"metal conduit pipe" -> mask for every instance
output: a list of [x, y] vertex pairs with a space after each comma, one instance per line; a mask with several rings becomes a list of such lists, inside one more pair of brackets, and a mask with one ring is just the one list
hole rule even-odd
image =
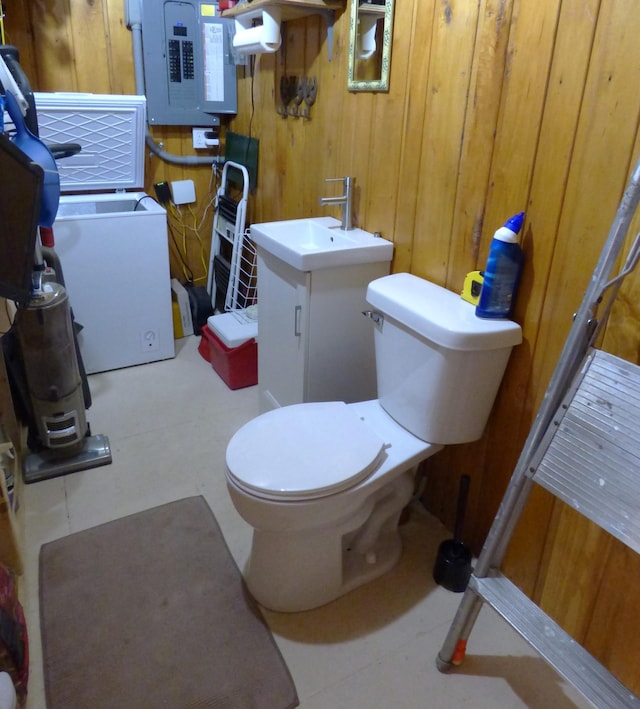
[[[145, 142], [152, 153], [164, 161], [169, 163], [181, 165], [211, 165], [215, 162], [220, 162], [217, 157], [184, 156], [171, 154], [163, 149], [156, 143], [151, 134], [148, 124], [147, 123]], [[136, 92], [140, 95], [145, 95], [145, 88], [143, 66], [142, 29], [140, 22], [132, 22], [130, 26], [133, 40], [133, 51]]]

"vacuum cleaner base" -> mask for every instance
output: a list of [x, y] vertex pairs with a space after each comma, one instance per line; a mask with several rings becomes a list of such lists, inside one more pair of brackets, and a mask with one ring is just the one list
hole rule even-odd
[[32, 483], [109, 464], [113, 461], [108, 437], [102, 434], [85, 437], [75, 453], [68, 457], [62, 457], [59, 450], [46, 449], [26, 456], [23, 465], [23, 478], [25, 483]]

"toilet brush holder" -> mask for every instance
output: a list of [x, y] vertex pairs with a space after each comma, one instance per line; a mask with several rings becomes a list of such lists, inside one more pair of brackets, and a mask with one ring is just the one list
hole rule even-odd
[[450, 591], [457, 592], [462, 592], [466, 589], [471, 573], [472, 554], [470, 548], [461, 541], [470, 480], [468, 475], [463, 475], [460, 481], [457, 505], [457, 509], [454, 533], [454, 538], [443, 541], [439, 547], [433, 571], [433, 577], [435, 582]]

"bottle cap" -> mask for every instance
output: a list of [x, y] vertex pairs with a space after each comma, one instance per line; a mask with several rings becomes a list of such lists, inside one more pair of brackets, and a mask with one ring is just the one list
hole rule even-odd
[[499, 228], [494, 235], [494, 239], [505, 242], [512, 243], [518, 243], [518, 234], [523, 224], [525, 212], [520, 212], [507, 220], [503, 227]]
[[504, 227], [514, 232], [514, 234], [518, 234], [522, 226], [524, 219], [525, 213], [524, 211], [515, 215], [509, 219], [505, 222]]

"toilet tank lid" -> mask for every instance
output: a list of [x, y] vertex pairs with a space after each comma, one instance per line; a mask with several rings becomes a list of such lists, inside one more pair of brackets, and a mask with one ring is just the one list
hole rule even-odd
[[475, 307], [461, 298], [458, 294], [411, 274], [397, 273], [371, 281], [367, 289], [366, 300], [375, 308], [431, 341], [445, 348], [457, 350], [490, 350], [519, 345], [522, 340], [522, 332], [519, 324], [507, 319], [483, 319], [475, 316]]

